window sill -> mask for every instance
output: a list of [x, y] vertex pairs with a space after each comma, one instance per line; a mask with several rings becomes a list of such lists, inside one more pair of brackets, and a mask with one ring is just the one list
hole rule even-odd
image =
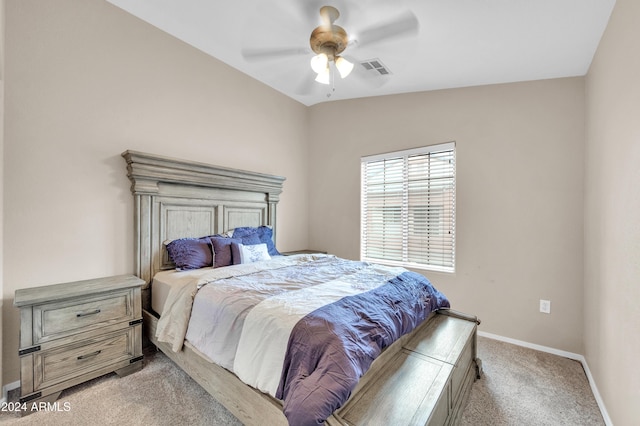
[[388, 261], [390, 260], [379, 259], [361, 258], [362, 261], [380, 264], [390, 266], [403, 267], [407, 269], [414, 270], [429, 272], [437, 272], [442, 273], [455, 274], [455, 268], [451, 268], [419, 264], [406, 262]]

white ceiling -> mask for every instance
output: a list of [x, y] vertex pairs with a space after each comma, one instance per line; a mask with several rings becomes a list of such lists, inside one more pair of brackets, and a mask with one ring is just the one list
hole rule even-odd
[[[267, 0], [107, 0], [115, 5], [306, 105], [334, 100], [470, 86], [585, 75], [589, 67], [616, 0]], [[324, 5], [336, 6], [341, 15], [336, 22], [349, 33], [350, 43], [342, 56], [357, 62], [378, 58], [393, 73], [385, 78], [356, 64], [356, 71], [343, 80], [336, 74], [332, 87], [316, 83], [308, 62], [313, 55], [309, 45], [309, 34], [320, 23], [319, 8]], [[419, 25], [418, 32], [373, 43], [358, 44], [358, 33], [381, 25], [408, 11], [416, 15]], [[285, 50], [265, 59], [248, 61], [242, 55], [243, 50]]]

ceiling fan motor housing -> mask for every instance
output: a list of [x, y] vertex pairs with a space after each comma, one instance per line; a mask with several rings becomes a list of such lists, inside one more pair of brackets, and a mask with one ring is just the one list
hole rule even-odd
[[314, 29], [310, 37], [310, 45], [312, 50], [317, 54], [324, 53], [332, 60], [343, 51], [344, 51], [348, 43], [348, 36], [346, 32], [342, 27], [335, 25], [326, 26], [322, 25]]

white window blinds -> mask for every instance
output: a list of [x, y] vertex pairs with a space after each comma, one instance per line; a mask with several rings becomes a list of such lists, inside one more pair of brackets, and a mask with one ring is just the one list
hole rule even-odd
[[417, 268], [453, 272], [455, 265], [455, 143], [448, 143], [422, 148], [361, 158], [361, 256], [363, 260]]

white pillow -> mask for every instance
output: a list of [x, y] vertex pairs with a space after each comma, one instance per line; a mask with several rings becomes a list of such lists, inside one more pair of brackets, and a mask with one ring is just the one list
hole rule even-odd
[[267, 246], [264, 242], [263, 244], [249, 245], [238, 244], [239, 248], [240, 256], [240, 262], [243, 264], [272, 259], [269, 254]]

